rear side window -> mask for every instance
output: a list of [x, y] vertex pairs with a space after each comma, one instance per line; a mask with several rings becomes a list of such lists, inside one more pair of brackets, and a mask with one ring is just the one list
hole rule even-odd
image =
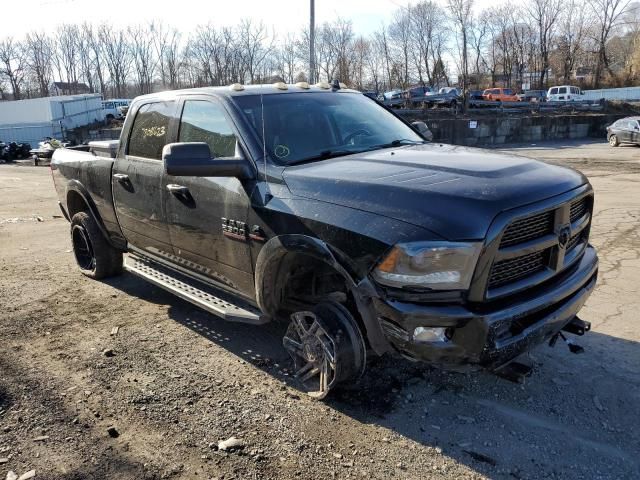
[[566, 94], [567, 92], [567, 88], [565, 87], [560, 87], [559, 89], [559, 93], [562, 94]]
[[179, 136], [178, 142], [203, 142], [207, 143], [214, 158], [223, 157], [232, 157], [236, 156], [236, 137], [227, 119], [221, 106], [207, 101], [193, 100], [189, 100], [185, 102], [180, 125]]
[[136, 115], [130, 135], [128, 147], [128, 155], [152, 159], [161, 160], [163, 147], [169, 142], [169, 130], [170, 120], [173, 113], [174, 106], [174, 102], [158, 102], [156, 103], [151, 103], [141, 106]]

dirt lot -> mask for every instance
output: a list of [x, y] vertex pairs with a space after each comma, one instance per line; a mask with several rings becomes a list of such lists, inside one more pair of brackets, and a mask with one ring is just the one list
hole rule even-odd
[[[366, 478], [370, 479], [491, 478], [619, 479], [640, 477], [640, 175], [640, 147], [610, 148], [603, 144], [557, 145], [516, 149], [521, 154], [541, 157], [580, 169], [590, 177], [597, 194], [592, 241], [599, 249], [601, 261], [599, 285], [581, 315], [593, 323], [593, 332], [580, 340], [587, 353], [574, 356], [560, 343], [554, 350], [543, 345], [529, 356], [536, 370], [525, 386], [512, 384], [489, 374], [447, 374], [391, 358], [373, 362], [359, 391], [344, 393], [322, 404], [302, 395], [288, 375], [289, 361], [280, 346], [281, 326], [255, 328], [225, 323], [128, 274], [106, 282], [94, 282], [82, 276], [75, 267], [68, 238], [68, 223], [60, 218], [48, 167], [0, 165], [0, 477], [35, 469], [37, 479], [179, 479]], [[218, 441], [233, 436], [243, 439], [246, 448], [231, 454], [216, 450]]]

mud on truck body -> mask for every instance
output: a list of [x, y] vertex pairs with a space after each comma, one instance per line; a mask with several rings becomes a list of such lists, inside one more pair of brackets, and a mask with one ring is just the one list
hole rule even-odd
[[97, 279], [118, 274], [125, 269], [224, 319], [257, 325], [276, 320], [288, 322], [282, 343], [293, 359], [296, 375], [312, 396], [322, 398], [336, 386], [354, 381], [364, 372], [369, 356], [391, 353], [445, 368], [477, 367], [513, 373], [514, 358], [544, 342], [554, 342], [563, 330], [582, 335], [590, 326], [576, 316], [595, 286], [598, 262], [589, 238], [594, 196], [588, 180], [576, 171], [531, 160], [482, 150], [426, 142], [417, 129], [366, 96], [336, 84], [301, 85], [234, 86], [167, 92], [139, 97], [133, 102], [119, 142], [82, 151], [57, 150], [51, 168], [62, 211], [71, 224], [71, 239], [77, 263], [84, 274]]

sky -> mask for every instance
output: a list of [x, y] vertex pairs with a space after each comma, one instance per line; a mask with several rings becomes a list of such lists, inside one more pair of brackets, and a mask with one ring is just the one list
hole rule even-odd
[[[241, 17], [261, 20], [279, 34], [299, 32], [309, 21], [309, 0], [303, 0], [189, 0], [109, 0], [105, 2], [94, 0], [21, 0], [6, 2], [2, 9], [4, 19], [28, 19], [29, 30], [50, 29], [61, 23], [81, 23], [85, 21], [93, 23], [110, 23], [116, 26], [126, 26], [158, 19], [187, 33], [197, 25], [210, 22], [217, 26], [236, 25]], [[356, 34], [367, 34], [378, 29], [381, 24], [389, 21], [394, 11], [409, 4], [411, 0], [315, 0], [317, 24], [340, 17], [352, 20]], [[25, 31], [25, 23], [21, 21], [4, 21], [0, 32], [0, 36], [22, 36]], [[476, 0], [476, 8], [490, 5], [490, 0]], [[440, 0], [443, 5], [445, 0]]]

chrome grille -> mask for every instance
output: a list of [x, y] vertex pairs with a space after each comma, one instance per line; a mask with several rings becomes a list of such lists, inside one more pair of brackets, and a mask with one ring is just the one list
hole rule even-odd
[[516, 281], [526, 277], [544, 269], [548, 265], [549, 251], [545, 250], [521, 256], [506, 260], [499, 261], [493, 264], [489, 281], [489, 287], [492, 288]]
[[548, 234], [553, 233], [554, 223], [554, 211], [552, 210], [511, 222], [504, 233], [500, 244], [500, 248], [504, 248], [526, 242], [527, 241], [536, 239]]
[[588, 199], [589, 198], [585, 197], [581, 199], [572, 203], [570, 209], [570, 220], [572, 223], [581, 218], [587, 213], [588, 209]]

